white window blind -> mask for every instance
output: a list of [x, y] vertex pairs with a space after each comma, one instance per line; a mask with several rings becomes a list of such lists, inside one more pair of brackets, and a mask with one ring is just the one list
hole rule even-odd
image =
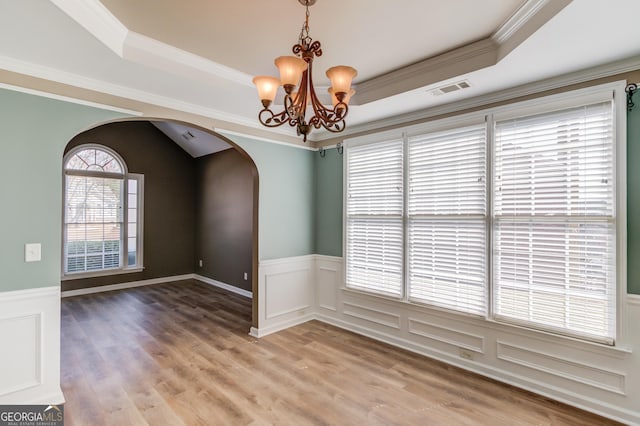
[[403, 291], [403, 208], [404, 203], [403, 188], [403, 140], [393, 140], [375, 144], [350, 147], [347, 151], [347, 177], [346, 214], [347, 218], [346, 247], [347, 256], [346, 279], [347, 287], [365, 290], [401, 298]]
[[463, 312], [483, 315], [487, 312], [486, 293], [487, 284], [486, 265], [487, 249], [486, 228], [486, 124], [477, 125], [416, 136], [408, 138], [408, 245], [408, 277], [409, 299]]
[[611, 343], [615, 336], [615, 299], [616, 291], [615, 262], [615, 196], [613, 112], [612, 102], [602, 102], [581, 107], [528, 117], [497, 121], [495, 125], [494, 208], [494, 307], [496, 319], [514, 322]]
[[121, 244], [123, 223], [121, 202], [123, 186], [123, 179], [113, 178], [104, 178], [92, 176], [66, 175], [66, 211], [65, 218], [66, 240], [66, 272], [73, 273], [117, 268], [121, 267]]

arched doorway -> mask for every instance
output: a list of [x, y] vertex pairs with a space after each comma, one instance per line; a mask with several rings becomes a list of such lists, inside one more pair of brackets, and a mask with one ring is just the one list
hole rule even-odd
[[[113, 275], [108, 273], [63, 280], [62, 291], [73, 291], [87, 286], [94, 287], [189, 274], [204, 278], [252, 293], [252, 326], [258, 328], [258, 202], [259, 180], [257, 167], [249, 155], [231, 140], [208, 129], [187, 123], [162, 119], [136, 119], [113, 120], [92, 128], [75, 136], [65, 148], [65, 152], [86, 144], [96, 144], [108, 147], [122, 157], [127, 164], [129, 172], [144, 175], [144, 263], [142, 270]], [[214, 189], [207, 185], [218, 185]], [[235, 185], [232, 189], [224, 186]]]

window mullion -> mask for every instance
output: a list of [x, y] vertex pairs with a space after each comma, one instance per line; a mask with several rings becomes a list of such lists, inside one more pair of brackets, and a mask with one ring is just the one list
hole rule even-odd
[[128, 265], [128, 251], [129, 253], [128, 244], [128, 229], [129, 225], [128, 214], [129, 183], [129, 176], [127, 175], [124, 176], [123, 193], [121, 198], [123, 201], [121, 207], [123, 213], [122, 216], [122, 228], [121, 237], [123, 242], [122, 247], [121, 260], [122, 258], [122, 267], [127, 269]]
[[494, 318], [494, 287], [493, 283], [494, 279], [494, 223], [493, 196], [495, 189], [493, 175], [495, 155], [494, 144], [494, 119], [492, 114], [485, 115], [486, 131], [486, 167], [485, 171], [486, 185], [486, 194], [485, 198], [486, 208], [485, 214], [486, 228], [486, 309], [486, 318]]
[[403, 240], [402, 249], [403, 247], [402, 259], [403, 263], [402, 268], [403, 273], [402, 280], [402, 299], [407, 302], [409, 298], [409, 293], [408, 284], [409, 286], [408, 273], [409, 263], [407, 258], [409, 251], [408, 244], [409, 240], [408, 235], [408, 228], [410, 219], [408, 213], [408, 193], [410, 190], [410, 181], [409, 172], [411, 165], [409, 155], [407, 132], [403, 132], [402, 136], [403, 144]]

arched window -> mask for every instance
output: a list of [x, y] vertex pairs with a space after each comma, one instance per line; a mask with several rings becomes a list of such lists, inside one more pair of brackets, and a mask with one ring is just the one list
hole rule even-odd
[[90, 144], [79, 146], [69, 151], [64, 159], [64, 197], [63, 240], [63, 273], [66, 278], [82, 277], [140, 270], [142, 266], [142, 203], [143, 175], [128, 174], [126, 165], [122, 159], [115, 151], [103, 146]]

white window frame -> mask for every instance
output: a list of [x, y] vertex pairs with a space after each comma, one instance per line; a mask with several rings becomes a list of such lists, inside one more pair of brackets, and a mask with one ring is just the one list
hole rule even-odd
[[[90, 143], [76, 146], [65, 155], [63, 160], [62, 181], [62, 245], [61, 268], [61, 277], [63, 281], [121, 274], [139, 272], [144, 270], [143, 243], [144, 193], [144, 174], [128, 173], [127, 165], [121, 156], [114, 150], [104, 145]], [[66, 212], [67, 198], [66, 188], [67, 184], [66, 179], [67, 175], [117, 177], [123, 180], [121, 199], [122, 199], [122, 229], [120, 243], [120, 249], [121, 267], [100, 269], [94, 271], [66, 272], [67, 262]], [[111, 174], [106, 172], [78, 171], [65, 169], [67, 163], [76, 153], [87, 149], [96, 149], [106, 152], [118, 161], [123, 170], [123, 174]], [[129, 207], [128, 203], [129, 193], [129, 180], [135, 180], [137, 184], [136, 227], [136, 262], [133, 266], [128, 264], [128, 243], [129, 239], [128, 230], [128, 217]]]
[[[500, 327], [524, 329], [578, 341], [601, 344], [605, 342], [569, 333], [557, 332], [553, 330], [536, 328], [529, 324], [521, 325], [495, 319], [493, 293], [493, 208], [492, 203], [494, 155], [494, 142], [493, 127], [496, 117], [503, 119], [509, 116], [523, 116], [532, 115], [570, 108], [607, 99], [614, 99], [614, 159], [615, 195], [615, 218], [616, 240], [615, 254], [616, 270], [615, 274], [616, 296], [616, 334], [613, 341], [605, 346], [624, 347], [628, 346], [628, 330], [624, 320], [626, 303], [627, 281], [626, 189], [626, 122], [627, 116], [626, 107], [625, 80], [538, 98], [529, 101], [517, 102], [445, 119], [345, 140], [344, 145], [346, 153], [352, 146], [370, 144], [418, 133], [433, 132], [450, 127], [457, 126], [461, 127], [472, 122], [487, 118], [489, 123], [487, 127], [487, 241], [487, 315], [482, 320]], [[348, 287], [345, 280], [343, 290], [348, 292], [363, 293], [369, 296], [387, 299], [408, 305], [437, 310], [445, 310], [449, 315], [468, 316], [469, 314], [409, 301], [407, 297], [407, 278], [405, 269], [403, 298], [395, 298]], [[347, 162], [343, 161], [344, 184], [343, 193], [343, 251], [345, 258], [345, 277], [348, 264], [347, 253], [347, 229], [346, 198], [348, 175]], [[403, 258], [407, 257], [407, 248], [405, 243]]]

